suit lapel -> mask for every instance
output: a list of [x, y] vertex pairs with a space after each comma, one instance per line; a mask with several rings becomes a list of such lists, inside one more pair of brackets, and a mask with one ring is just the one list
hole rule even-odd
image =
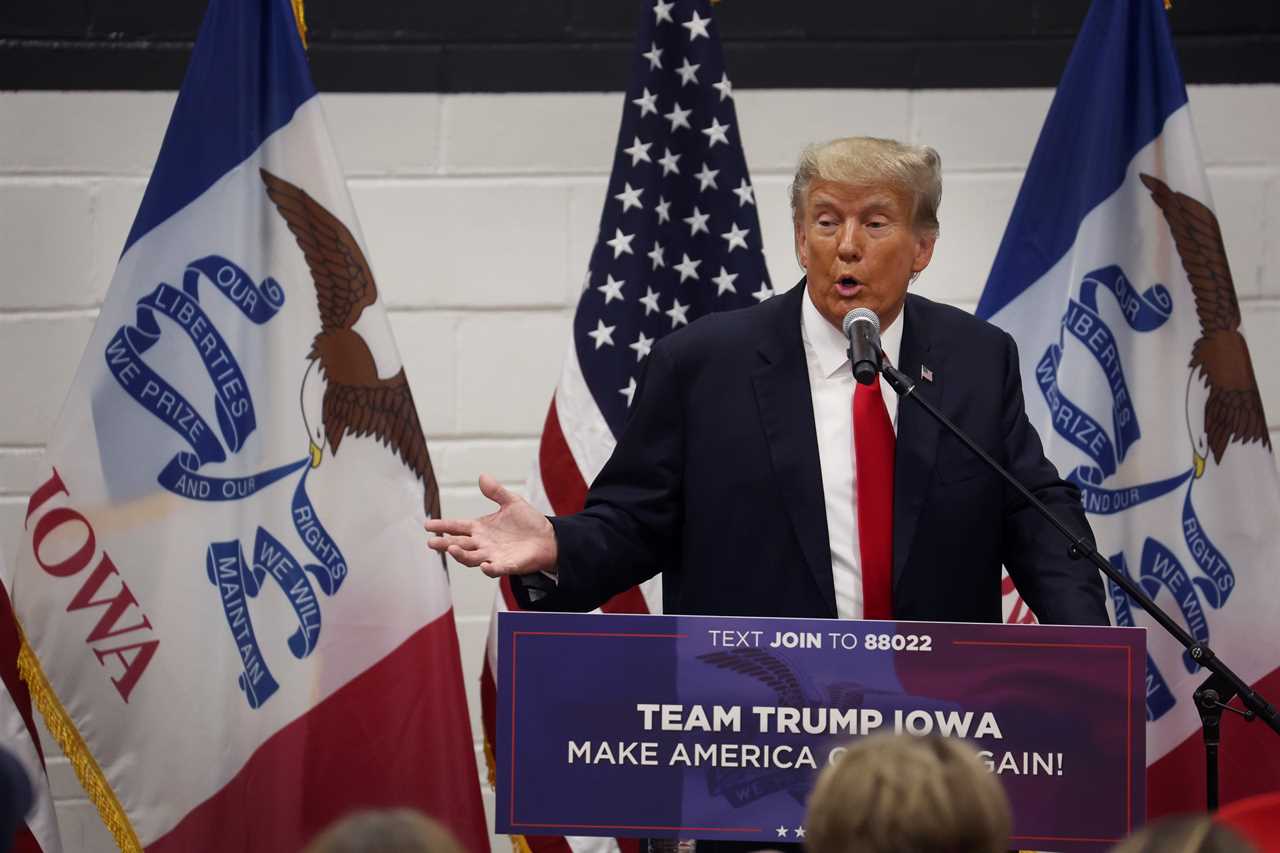
[[[893, 554], [893, 579], [895, 587], [901, 577], [917, 532], [921, 513], [932, 478], [940, 437], [940, 428], [924, 410], [911, 400], [902, 399], [899, 403], [895, 458]], [[946, 383], [944, 354], [935, 344], [929, 323], [928, 304], [909, 295], [904, 310], [905, 324], [898, 366], [916, 384], [916, 393], [941, 409]], [[926, 365], [933, 377], [932, 381], [921, 381], [921, 367]]]
[[759, 347], [760, 361], [752, 376], [762, 424], [768, 445], [773, 469], [805, 562], [827, 603], [831, 617], [836, 615], [835, 595], [813, 407], [801, 332], [800, 307], [804, 292], [803, 283], [777, 299], [782, 303], [776, 313], [771, 336], [762, 341]]

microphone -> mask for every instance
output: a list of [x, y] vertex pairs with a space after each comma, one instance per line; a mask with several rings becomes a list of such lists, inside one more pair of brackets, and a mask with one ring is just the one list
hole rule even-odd
[[869, 385], [875, 381], [881, 365], [880, 326], [878, 318], [874, 311], [865, 307], [859, 307], [848, 312], [842, 322], [842, 329], [849, 342], [848, 352], [855, 380], [860, 384]]

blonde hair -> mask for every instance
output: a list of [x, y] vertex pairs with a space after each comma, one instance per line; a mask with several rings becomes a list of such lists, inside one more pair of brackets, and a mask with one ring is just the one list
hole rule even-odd
[[464, 853], [463, 848], [446, 827], [411, 808], [389, 810], [372, 810], [355, 812], [333, 824], [307, 846], [304, 853]]
[[1228, 827], [1214, 822], [1207, 815], [1191, 816], [1168, 816], [1152, 822], [1113, 848], [1113, 853], [1255, 853], [1256, 848]]
[[872, 137], [849, 137], [811, 145], [802, 152], [790, 190], [790, 199], [794, 222], [799, 223], [811, 183], [816, 179], [858, 186], [888, 186], [909, 196], [912, 202], [912, 225], [917, 232], [937, 235], [939, 230], [938, 211], [942, 196], [941, 159], [935, 148]]
[[808, 853], [912, 853], [933, 850], [955, 853], [1003, 853], [1008, 847], [1011, 819], [1008, 801], [1000, 782], [987, 770], [972, 747], [953, 739], [884, 734], [858, 740], [835, 762], [822, 772], [809, 800], [805, 826]]

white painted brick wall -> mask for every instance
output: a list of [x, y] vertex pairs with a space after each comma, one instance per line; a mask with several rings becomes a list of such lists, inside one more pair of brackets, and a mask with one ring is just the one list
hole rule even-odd
[[[538, 434], [567, 343], [567, 332], [598, 224], [622, 102], [618, 94], [550, 95], [348, 95], [324, 97], [326, 112], [429, 438], [448, 512], [465, 516], [487, 511], [473, 484], [483, 470], [518, 488], [531, 467]], [[0, 394], [0, 546], [13, 558], [27, 495], [44, 470], [42, 446], [65, 394], [143, 190], [173, 104], [173, 93], [17, 93], [0, 93], [0, 254], [6, 270], [0, 292], [0, 363], [8, 366]], [[1052, 94], [1050, 90], [1004, 91], [743, 91], [736, 94], [741, 131], [756, 187], [770, 273], [779, 288], [796, 280], [786, 189], [796, 154], [808, 142], [852, 132], [928, 141], [942, 152], [946, 176], [941, 239], [932, 265], [916, 286], [926, 295], [972, 308], [979, 295]], [[1193, 87], [1191, 101], [1244, 312], [1245, 324], [1276, 442], [1280, 435], [1280, 87]], [[479, 735], [477, 682], [493, 591], [492, 583], [475, 572], [454, 570], [453, 591], [474, 730]], [[65, 760], [53, 757], [50, 770], [68, 853], [104, 853], [112, 848]]]

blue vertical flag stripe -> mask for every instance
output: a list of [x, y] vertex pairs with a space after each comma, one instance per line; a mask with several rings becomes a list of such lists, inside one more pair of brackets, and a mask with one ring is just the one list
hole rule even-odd
[[976, 313], [988, 319], [1043, 276], [1069, 249], [1085, 216], [1121, 186], [1130, 160], [1159, 134], [1167, 118], [1188, 101], [1161, 0], [1094, 0], [1053, 100]]
[[[286, 124], [301, 105], [315, 93], [289, 0], [260, 0], [250, 3], [211, 0], [149, 184], [123, 251], [196, 198], [258, 148], [266, 138]], [[229, 54], [227, 45], [236, 46]]]
[[708, 312], [752, 305], [772, 294], [765, 265], [755, 200], [740, 141], [739, 127], [717, 31], [707, 0], [659, 0], [646, 8], [638, 33], [631, 85], [627, 93], [607, 196], [584, 290], [574, 321], [574, 343], [583, 374], [597, 405], [615, 436], [621, 432], [645, 357], [655, 340]]

